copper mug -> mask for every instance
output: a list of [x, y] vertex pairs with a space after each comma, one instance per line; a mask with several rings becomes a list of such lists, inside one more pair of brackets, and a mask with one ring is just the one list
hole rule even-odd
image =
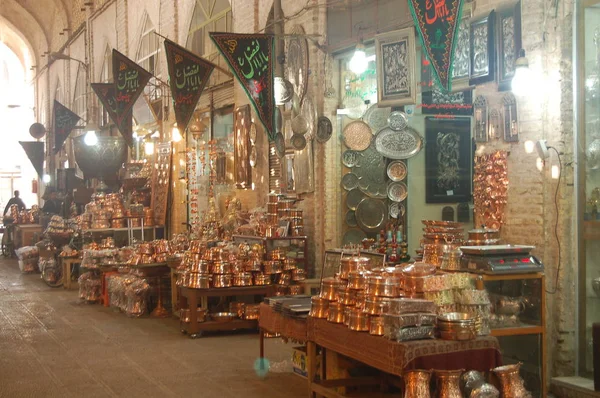
[[442, 398], [462, 398], [462, 393], [460, 387], [460, 377], [464, 369], [459, 370], [436, 370], [435, 372], [437, 380], [436, 382], [437, 388], [437, 397]]
[[502, 366], [492, 369], [493, 372], [498, 379], [501, 393], [503, 398], [518, 398], [530, 396], [524, 386], [524, 383], [519, 374], [521, 364], [520, 362], [516, 364]]
[[403, 379], [405, 384], [404, 398], [431, 398], [429, 386], [431, 377], [431, 371], [427, 370], [412, 370], [405, 372]]

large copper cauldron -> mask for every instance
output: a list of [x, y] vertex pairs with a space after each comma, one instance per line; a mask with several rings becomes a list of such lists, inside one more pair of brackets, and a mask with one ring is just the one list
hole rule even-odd
[[75, 156], [77, 164], [84, 174], [85, 178], [96, 178], [103, 179], [113, 177], [121, 167], [127, 160], [127, 151], [128, 147], [124, 139], [119, 137], [98, 136], [98, 141], [96, 145], [88, 146], [84, 141], [84, 134], [73, 139]]

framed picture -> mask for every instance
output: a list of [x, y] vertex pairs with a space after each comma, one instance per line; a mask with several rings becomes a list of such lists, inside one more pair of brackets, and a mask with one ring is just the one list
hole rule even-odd
[[385, 253], [381, 253], [370, 251], [366, 251], [360, 250], [359, 254], [362, 258], [363, 257], [369, 258], [369, 270], [376, 268], [386, 267], [386, 255]]
[[339, 272], [339, 268], [343, 257], [352, 256], [352, 251], [345, 252], [341, 250], [325, 250], [323, 264], [321, 271], [321, 277], [334, 277], [335, 273]]
[[451, 119], [445, 118], [427, 117], [425, 121], [426, 149], [425, 157], [426, 167], [425, 173], [426, 181], [426, 203], [449, 203], [466, 202], [470, 200], [472, 195], [473, 143], [471, 136], [471, 123], [470, 118], [457, 118]]
[[416, 86], [415, 71], [416, 65], [415, 39], [414, 28], [411, 27], [375, 36], [376, 54], [377, 80], [378, 105], [382, 107], [407, 105], [416, 103]]
[[491, 11], [488, 15], [476, 19], [471, 22], [470, 31], [471, 72], [469, 81], [470, 85], [476, 85], [495, 80], [495, 40], [494, 31], [495, 23], [495, 11]]
[[473, 3], [463, 4], [462, 17], [459, 25], [455, 43], [452, 67], [452, 84], [451, 88], [452, 92], [456, 92], [474, 88], [469, 85], [470, 71], [470, 63], [471, 59], [470, 54], [470, 20], [472, 13], [471, 8]]
[[498, 52], [497, 56], [498, 64], [498, 91], [507, 91], [511, 89], [511, 83], [514, 76], [515, 68], [515, 62], [522, 46], [521, 35], [521, 2], [519, 1], [513, 6], [498, 11], [497, 24], [498, 46]]
[[473, 115], [473, 96], [471, 88], [462, 91], [450, 92], [443, 90], [437, 83], [433, 81], [433, 76], [430, 63], [422, 54], [421, 61], [421, 83], [422, 87], [421, 102], [421, 113], [427, 115], [444, 115], [467, 116]]
[[487, 101], [484, 96], [478, 95], [474, 102], [474, 137], [476, 142], [488, 142], [488, 110]]
[[504, 114], [504, 141], [509, 142], [519, 142], [518, 114], [517, 109], [517, 104], [515, 96], [510, 92], [509, 92], [504, 95], [503, 99], [504, 109], [503, 116]]

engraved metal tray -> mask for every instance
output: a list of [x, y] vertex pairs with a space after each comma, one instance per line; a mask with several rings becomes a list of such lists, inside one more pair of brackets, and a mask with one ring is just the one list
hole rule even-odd
[[355, 213], [358, 225], [364, 232], [370, 233], [379, 231], [383, 225], [387, 222], [388, 216], [388, 210], [387, 206], [383, 200], [372, 198], [364, 198], [359, 204], [356, 209], [356, 213]]
[[391, 112], [391, 107], [384, 108], [380, 108], [377, 104], [375, 104], [368, 108], [363, 117], [363, 119], [371, 128], [374, 134], [380, 130], [388, 126], [388, 118]]
[[386, 127], [378, 132], [375, 140], [375, 146], [378, 152], [384, 156], [391, 159], [407, 159], [417, 154], [422, 149], [423, 143], [423, 139], [414, 129], [410, 128], [400, 131], [396, 131], [388, 127]]
[[352, 172], [359, 177], [359, 187], [363, 192], [372, 197], [381, 198], [387, 197], [387, 187], [386, 174], [385, 159], [375, 148], [374, 143], [371, 143], [370, 147], [358, 154], [358, 161], [355, 167], [352, 168]]

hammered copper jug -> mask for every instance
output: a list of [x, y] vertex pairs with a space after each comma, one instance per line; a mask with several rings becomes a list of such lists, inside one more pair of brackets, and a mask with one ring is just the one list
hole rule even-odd
[[441, 398], [462, 398], [462, 394], [460, 388], [460, 377], [464, 370], [465, 369], [459, 370], [436, 370], [435, 372], [437, 380], [436, 379], [437, 392], [436, 397]]
[[431, 397], [429, 388], [431, 376], [431, 371], [427, 370], [412, 370], [406, 372], [403, 377], [405, 386], [405, 389], [403, 398], [429, 398]]
[[492, 369], [492, 370], [498, 379], [502, 398], [525, 398], [531, 396], [524, 386], [524, 384], [519, 374], [521, 364], [520, 362], [516, 364], [502, 366]]

